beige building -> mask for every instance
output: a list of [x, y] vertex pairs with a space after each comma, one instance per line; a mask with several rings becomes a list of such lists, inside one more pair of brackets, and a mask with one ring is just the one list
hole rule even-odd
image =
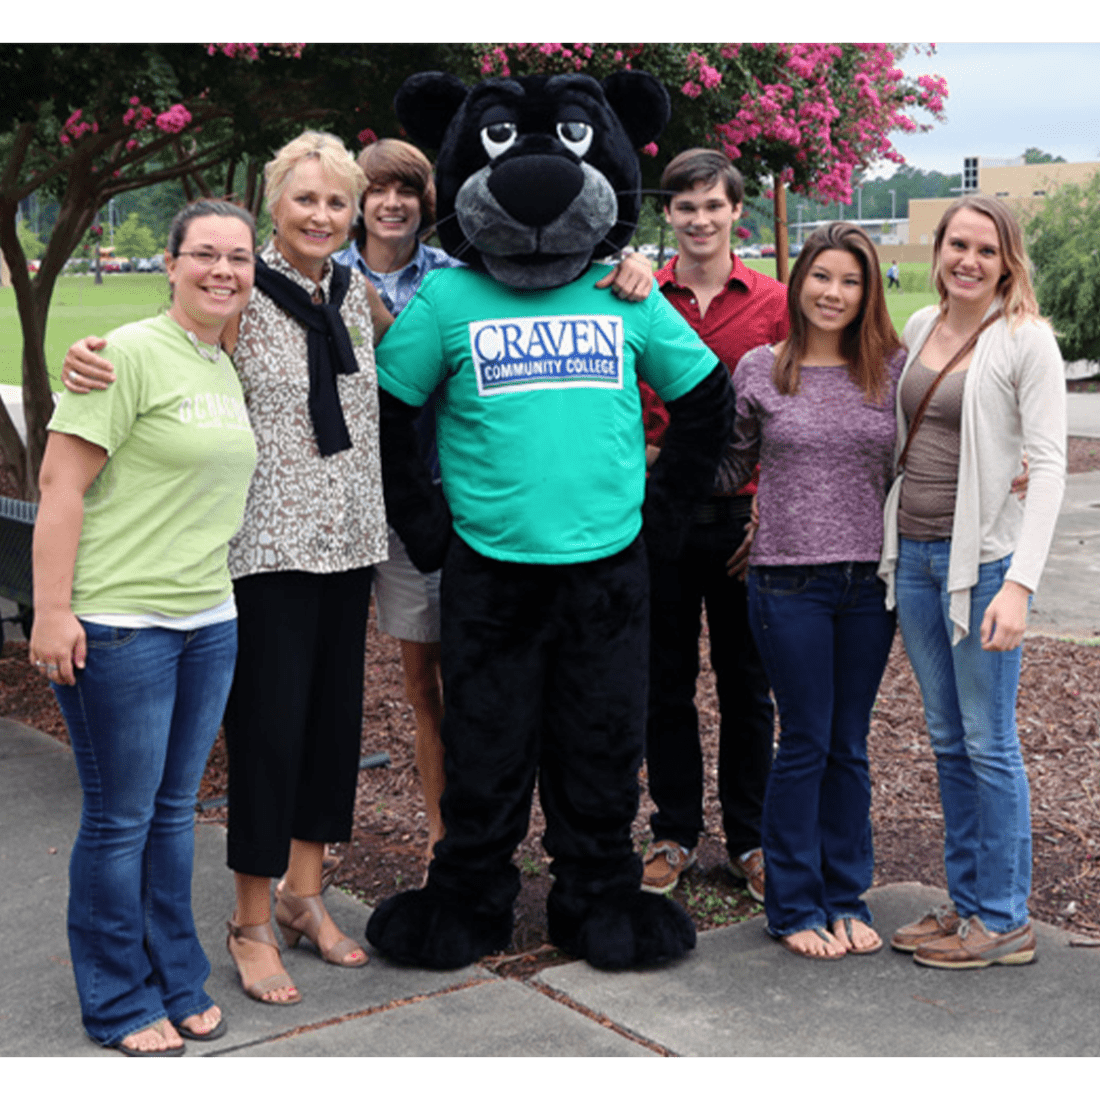
[[[963, 193], [980, 193], [1004, 199], [1024, 224], [1041, 208], [1046, 196], [1065, 183], [1084, 184], [1100, 169], [1100, 162], [1025, 164], [1022, 158], [999, 158], [973, 157], [964, 160]], [[909, 201], [908, 243], [882, 246], [881, 253], [884, 258], [916, 262], [930, 262], [932, 244], [936, 227], [953, 198], [934, 199], [913, 199]]]

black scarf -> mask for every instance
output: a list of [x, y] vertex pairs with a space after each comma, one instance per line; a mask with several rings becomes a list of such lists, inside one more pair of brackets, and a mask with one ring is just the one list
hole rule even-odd
[[359, 370], [349, 334], [339, 309], [350, 283], [350, 270], [343, 265], [333, 262], [328, 303], [314, 303], [306, 290], [286, 276], [274, 270], [257, 256], [254, 284], [278, 306], [307, 329], [309, 385], [308, 405], [319, 452], [326, 457], [352, 447], [338, 394], [336, 374], [353, 374]]

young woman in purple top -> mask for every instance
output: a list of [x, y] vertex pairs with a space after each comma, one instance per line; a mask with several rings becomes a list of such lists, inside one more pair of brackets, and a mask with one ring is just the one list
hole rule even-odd
[[749, 556], [749, 619], [779, 709], [781, 734], [763, 808], [762, 839], [766, 865], [765, 908], [769, 932], [796, 954], [823, 961], [876, 951], [883, 946], [862, 895], [871, 885], [873, 868], [867, 740], [871, 711], [892, 643], [896, 618], [885, 606], [885, 588], [876, 575], [883, 533], [882, 509], [893, 471], [895, 432], [894, 394], [905, 356], [887, 313], [878, 258], [869, 237], [854, 225], [836, 222], [811, 234], [794, 266], [788, 291], [791, 335], [779, 345], [758, 347], [743, 357], [736, 371], [737, 422], [728, 460], [746, 479], [759, 459], [759, 527]]

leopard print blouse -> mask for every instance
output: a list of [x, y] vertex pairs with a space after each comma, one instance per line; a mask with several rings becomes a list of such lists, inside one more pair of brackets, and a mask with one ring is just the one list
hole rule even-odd
[[[291, 570], [315, 573], [334, 573], [368, 566], [387, 558], [387, 528], [384, 510], [378, 436], [378, 400], [372, 329], [365, 279], [355, 270], [341, 308], [360, 369], [355, 375], [337, 375], [338, 392], [353, 447], [324, 458], [318, 451], [308, 407], [307, 331], [256, 288], [242, 315], [234, 357], [258, 448], [258, 463], [251, 483], [241, 529], [229, 546], [229, 567], [234, 578], [260, 573]], [[260, 254], [268, 265], [296, 282], [312, 295], [319, 292], [327, 301], [332, 271], [330, 260], [318, 285], [301, 274], [269, 243]]]

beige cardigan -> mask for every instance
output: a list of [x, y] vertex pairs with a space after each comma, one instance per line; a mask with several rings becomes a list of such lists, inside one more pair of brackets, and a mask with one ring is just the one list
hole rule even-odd
[[[1064, 365], [1051, 329], [1041, 321], [1026, 321], [1013, 331], [1003, 317], [980, 336], [965, 376], [961, 417], [959, 468], [948, 575], [954, 645], [969, 633], [970, 591], [978, 579], [979, 565], [1014, 555], [1006, 578], [1035, 591], [1049, 550], [1064, 491], [1066, 460], [1066, 409]], [[902, 337], [909, 354], [897, 391], [897, 456], [904, 446], [908, 428], [901, 406], [902, 383], [939, 318], [937, 305], [918, 311], [907, 323]], [[898, 551], [897, 516], [902, 477], [898, 476], [887, 497], [884, 513], [884, 544], [878, 572], [887, 585], [887, 608], [895, 607], [895, 574]], [[1026, 450], [1029, 466], [1028, 492], [1023, 503], [1009, 490]], [[1003, 304], [998, 300], [990, 308], [990, 313]]]

